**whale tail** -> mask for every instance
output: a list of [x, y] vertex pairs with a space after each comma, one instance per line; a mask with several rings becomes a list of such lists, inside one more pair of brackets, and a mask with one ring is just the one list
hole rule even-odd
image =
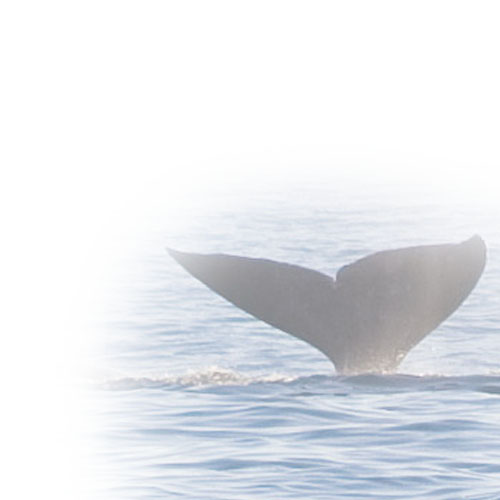
[[267, 260], [220, 254], [205, 255], [168, 250], [171, 256], [193, 276], [232, 303], [257, 318], [314, 346], [331, 359], [337, 371], [342, 373], [385, 372], [395, 370], [409, 350], [456, 310], [473, 289], [482, 273], [486, 260], [486, 247], [480, 236], [475, 236], [459, 244], [427, 245], [383, 251], [370, 255], [340, 269], [335, 279], [322, 273], [295, 265]]

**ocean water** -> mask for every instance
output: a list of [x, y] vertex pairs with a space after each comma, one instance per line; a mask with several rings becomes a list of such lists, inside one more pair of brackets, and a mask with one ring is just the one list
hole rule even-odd
[[[94, 458], [95, 498], [141, 499], [242, 500], [259, 498], [300, 499], [369, 498], [500, 499], [500, 240], [495, 209], [472, 200], [447, 199], [432, 193], [414, 195], [348, 191], [337, 186], [307, 185], [293, 188], [248, 190], [244, 195], [223, 193], [190, 213], [186, 224], [172, 225], [171, 214], [154, 213], [147, 230], [138, 235], [134, 251], [124, 260], [114, 296], [102, 322], [103, 335], [90, 390], [95, 405]], [[395, 374], [340, 376], [320, 351], [253, 318], [223, 300], [186, 273], [165, 253], [165, 246], [202, 253], [218, 252], [269, 258], [302, 265], [333, 275], [341, 266], [375, 251], [409, 245], [461, 241], [478, 232], [488, 245], [488, 263], [479, 284], [459, 310], [410, 352]]]

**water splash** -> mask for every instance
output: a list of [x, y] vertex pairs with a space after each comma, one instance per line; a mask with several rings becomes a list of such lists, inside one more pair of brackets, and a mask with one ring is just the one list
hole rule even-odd
[[97, 385], [106, 390], [132, 390], [146, 388], [156, 388], [160, 389], [174, 386], [189, 387], [226, 386], [247, 386], [252, 384], [285, 383], [293, 382], [299, 377], [276, 373], [257, 375], [248, 375], [226, 368], [215, 366], [199, 370], [189, 370], [186, 374], [172, 376], [167, 374], [159, 377], [127, 377], [108, 380]]
[[351, 392], [374, 392], [378, 393], [395, 392], [464, 390], [483, 392], [491, 394], [500, 394], [500, 376], [497, 372], [485, 375], [469, 375], [457, 376], [430, 374], [365, 374], [349, 376], [330, 374], [321, 374], [302, 376], [279, 373], [253, 374], [244, 373], [220, 366], [213, 366], [196, 370], [189, 370], [183, 374], [171, 375], [110, 378], [93, 385], [100, 390], [120, 391], [148, 389], [197, 388], [224, 387], [243, 387], [255, 385], [274, 384], [280, 384], [298, 386], [306, 386], [310, 389], [315, 388], [319, 392], [341, 389]]

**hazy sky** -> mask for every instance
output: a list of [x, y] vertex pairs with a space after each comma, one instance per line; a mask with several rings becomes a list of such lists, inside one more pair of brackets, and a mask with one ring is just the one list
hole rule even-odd
[[346, 170], [356, 165], [380, 174], [385, 168], [431, 171], [462, 168], [471, 176], [491, 174], [498, 168], [500, 127], [499, 8], [497, 2], [397, 1], [302, 2], [286, 1], [161, 1], [143, 2], [60, 2], [4, 7], [2, 34], [7, 77], [3, 100], [7, 110], [5, 130], [11, 165], [29, 175], [38, 187], [51, 190], [56, 183], [72, 191], [88, 190], [98, 200], [133, 198], [139, 192], [161, 192], [177, 181], [221, 181], [229, 175], [243, 176], [246, 169], [262, 171]]

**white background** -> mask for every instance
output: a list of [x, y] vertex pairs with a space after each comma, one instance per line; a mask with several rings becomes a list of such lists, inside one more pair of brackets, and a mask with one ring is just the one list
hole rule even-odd
[[9, 498], [77, 498], [76, 490], [83, 492], [82, 452], [87, 448], [79, 437], [86, 405], [71, 383], [92, 336], [87, 320], [100, 298], [100, 284], [112, 263], [120, 262], [120, 243], [132, 245], [134, 231], [140, 231], [146, 214], [160, 210], [178, 224], [215, 191], [248, 188], [316, 178], [331, 182], [346, 175], [365, 187], [387, 182], [400, 189], [433, 187], [438, 197], [461, 197], [495, 211], [499, 209], [500, 65], [499, 3], [483, 1], [148, 1], [103, 1], [95, 2], [4, 2], [0, 10], [1, 90], [1, 118], [2, 316], [2, 442], [9, 464], [2, 481]]

